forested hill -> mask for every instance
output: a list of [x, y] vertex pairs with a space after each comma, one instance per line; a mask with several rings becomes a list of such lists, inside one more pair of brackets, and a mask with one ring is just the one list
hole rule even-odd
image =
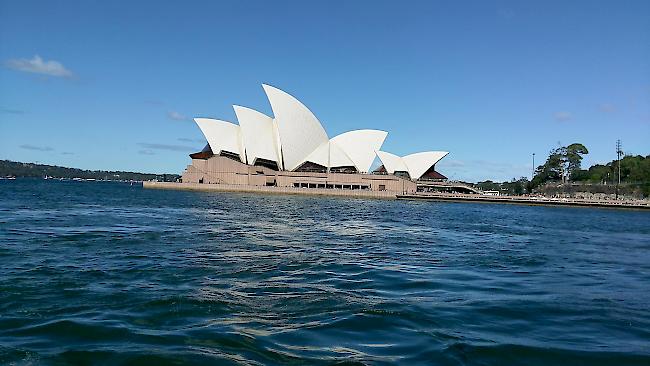
[[16, 162], [5, 160], [0, 160], [0, 177], [41, 177], [68, 178], [70, 179], [75, 178], [105, 180], [124, 180], [143, 181], [147, 180], [170, 181], [176, 181], [180, 176], [176, 174], [151, 174], [134, 172], [91, 170], [86, 170], [41, 164]]

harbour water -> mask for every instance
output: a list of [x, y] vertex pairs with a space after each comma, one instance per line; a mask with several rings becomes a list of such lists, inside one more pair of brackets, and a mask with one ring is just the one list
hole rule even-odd
[[407, 201], [158, 190], [148, 190], [122, 183], [19, 180], [0, 182], [0, 364], [333, 364], [550, 365], [555, 364], [650, 365], [650, 212], [604, 209]]

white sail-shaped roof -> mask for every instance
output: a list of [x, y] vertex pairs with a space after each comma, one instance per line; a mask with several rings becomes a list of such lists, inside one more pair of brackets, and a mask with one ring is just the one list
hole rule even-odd
[[321, 124], [311, 111], [299, 101], [289, 94], [281, 90], [263, 83], [264, 90], [267, 95], [273, 111], [283, 155], [284, 169], [289, 170], [295, 170], [311, 154], [318, 148], [329, 140], [327, 135]]
[[317, 147], [317, 148], [302, 161], [297, 165], [299, 166], [306, 162], [311, 162], [325, 167], [329, 167], [329, 142], [326, 142]]
[[245, 107], [234, 105], [233, 108], [237, 117], [241, 131], [243, 143], [245, 147], [248, 164], [254, 165], [258, 158], [276, 162], [280, 166], [281, 157], [278, 148], [277, 136], [274, 130], [274, 123], [272, 118], [258, 111]]
[[322, 144], [315, 150], [302, 162], [298, 165], [301, 165], [305, 162], [310, 162], [321, 165], [327, 168], [349, 166], [354, 166], [353, 162], [341, 148], [329, 141], [323, 144]]
[[382, 151], [376, 151], [377, 156], [378, 156], [387, 172], [388, 174], [393, 174], [397, 171], [404, 171], [408, 172], [408, 169], [401, 157], [398, 156], [391, 153], [386, 152]]
[[330, 140], [333, 146], [339, 147], [349, 158], [358, 171], [366, 173], [368, 172], [375, 158], [375, 151], [378, 151], [382, 145], [388, 133], [380, 130], [374, 130], [365, 129], [346, 132], [336, 136]]
[[356, 166], [354, 162], [339, 145], [330, 140], [329, 145], [330, 143], [330, 155], [329, 166], [330, 168], [337, 167]]
[[393, 174], [396, 171], [407, 171], [411, 179], [416, 180], [422, 177], [423, 174], [440, 160], [446, 156], [449, 152], [439, 151], [434, 151], [415, 153], [402, 157], [389, 153], [381, 151], [377, 151], [377, 155], [380, 159], [386, 170], [389, 174]]
[[409, 174], [412, 179], [419, 179], [425, 172], [448, 154], [448, 152], [440, 151], [430, 151], [428, 152], [423, 152], [411, 154], [403, 157], [402, 159], [408, 168]]
[[234, 153], [239, 155], [242, 162], [246, 162], [245, 150], [242, 141], [240, 126], [237, 125], [230, 122], [214, 119], [206, 118], [195, 118], [194, 120], [200, 128], [212, 150], [213, 154], [219, 154], [223, 151]]

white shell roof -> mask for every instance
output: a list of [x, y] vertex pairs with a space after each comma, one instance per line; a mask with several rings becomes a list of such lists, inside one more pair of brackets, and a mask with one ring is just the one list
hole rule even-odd
[[376, 153], [379, 158], [384, 166], [388, 174], [393, 174], [397, 171], [404, 171], [408, 172], [408, 169], [401, 157], [398, 156], [391, 153], [386, 152], [382, 151], [376, 151]]
[[241, 131], [243, 142], [245, 147], [248, 164], [254, 165], [257, 158], [260, 158], [276, 162], [280, 166], [281, 157], [278, 148], [277, 137], [274, 128], [274, 124], [272, 118], [258, 111], [245, 107], [234, 105], [233, 108], [237, 117]]
[[284, 164], [284, 169], [289, 170], [293, 170], [306, 160], [307, 157], [323, 144], [329, 141], [329, 139], [321, 124], [311, 111], [299, 101], [289, 94], [281, 90], [271, 86], [264, 84], [262, 85], [272, 107], [282, 149], [282, 153]]
[[214, 119], [206, 118], [195, 118], [194, 120], [201, 130], [209, 144], [214, 154], [219, 154], [223, 151], [227, 151], [232, 153], [239, 154], [241, 161], [246, 162], [245, 150], [242, 141], [240, 126], [237, 125], [230, 122]]
[[329, 167], [329, 142], [327, 142], [322, 144], [318, 147], [299, 164], [299, 166], [306, 162], [311, 162], [325, 167]]
[[349, 158], [359, 172], [368, 172], [375, 158], [375, 151], [379, 150], [383, 143], [388, 133], [384, 131], [378, 130], [363, 129], [346, 132], [336, 136], [330, 140], [333, 145], [339, 147]]
[[439, 151], [430, 151], [428, 152], [423, 152], [411, 154], [403, 157], [402, 159], [408, 168], [409, 174], [412, 179], [418, 179], [432, 166], [447, 155], [449, 152]]
[[329, 144], [330, 148], [329, 167], [331, 168], [333, 167], [356, 166], [354, 162], [344, 150], [339, 145], [334, 143], [330, 140]]
[[333, 167], [354, 166], [353, 162], [343, 150], [338, 146], [329, 141], [323, 144], [322, 144], [307, 157], [300, 165], [307, 161], [321, 165], [329, 168]]
[[396, 171], [407, 171], [412, 179], [416, 180], [422, 177], [423, 174], [440, 160], [446, 156], [449, 152], [439, 151], [432, 151], [415, 153], [402, 157], [389, 153], [381, 151], [377, 151], [377, 155], [383, 163], [384, 167], [389, 174], [392, 174]]

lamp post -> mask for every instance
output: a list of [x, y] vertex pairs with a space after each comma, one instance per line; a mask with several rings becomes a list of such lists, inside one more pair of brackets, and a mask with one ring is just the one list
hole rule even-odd
[[620, 139], [616, 141], [617, 164], [618, 172], [617, 177], [616, 188], [615, 199], [618, 200], [619, 192], [619, 187], [621, 179], [620, 177], [621, 173], [620, 162], [620, 158], [623, 154], [621, 148], [621, 141]]
[[532, 167], [531, 182], [532, 180], [533, 178], [534, 180], [535, 170], [535, 153], [532, 153]]

